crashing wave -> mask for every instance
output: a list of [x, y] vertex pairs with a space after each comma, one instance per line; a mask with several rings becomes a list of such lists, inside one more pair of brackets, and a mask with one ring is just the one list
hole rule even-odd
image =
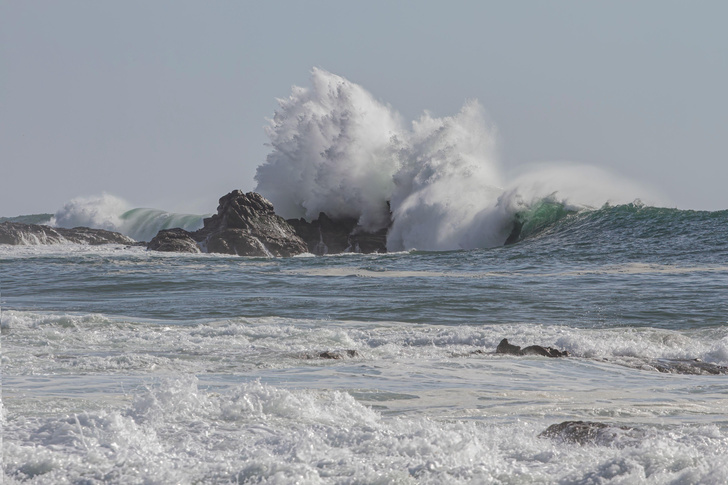
[[181, 228], [191, 232], [203, 227], [203, 215], [197, 215], [172, 213], [156, 209], [138, 208], [131, 208], [127, 202], [110, 194], [104, 194], [96, 197], [76, 198], [70, 201], [54, 214], [49, 223], [51, 226], [64, 228], [85, 227], [108, 230], [121, 233], [138, 241], [150, 241], [161, 229]]
[[391, 107], [377, 100], [361, 86], [321, 69], [312, 69], [310, 88], [294, 87], [290, 96], [281, 100], [267, 130], [272, 151], [256, 172], [257, 191], [273, 202], [277, 212], [285, 218], [316, 219], [321, 211], [333, 218], [354, 217], [365, 231], [375, 231], [389, 226], [387, 246], [390, 251], [413, 249], [430, 250], [468, 249], [499, 246], [510, 240], [518, 226], [524, 234], [538, 229], [542, 219], [551, 220], [584, 207], [601, 207], [605, 202], [626, 203], [645, 195], [643, 189], [592, 167], [569, 165], [538, 167], [509, 180], [504, 176], [496, 154], [496, 130], [485, 121], [484, 111], [476, 100], [468, 100], [457, 115], [439, 118], [427, 112], [407, 126]]

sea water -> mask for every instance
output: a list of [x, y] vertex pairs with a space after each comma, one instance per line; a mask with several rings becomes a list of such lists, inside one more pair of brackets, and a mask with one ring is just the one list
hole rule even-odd
[[[256, 173], [257, 188], [285, 218], [354, 217], [366, 231], [387, 228], [387, 253], [258, 258], [204, 254], [167, 254], [120, 246], [0, 246], [3, 483], [219, 484], [240, 483], [362, 484], [417, 483], [452, 484], [728, 484], [728, 373], [728, 285], [728, 211], [702, 212], [662, 208], [649, 191], [594, 168], [574, 165], [540, 166], [516, 174], [498, 162], [497, 132], [476, 100], [451, 117], [426, 112], [408, 125], [394, 109], [351, 81], [315, 68], [308, 88], [293, 87], [267, 126], [271, 152]], [[164, 227], [200, 228], [205, 217], [138, 208], [107, 194], [72, 201], [56, 212], [12, 220], [116, 230], [146, 241]], [[496, 354], [495, 348], [503, 338], [518, 346], [543, 345], [570, 352], [566, 358]], [[607, 427], [581, 438], [543, 431], [564, 421], [584, 421]]]
[[[660, 373], [660, 363], [696, 359], [715, 366], [728, 366], [728, 212], [698, 212], [656, 208], [632, 204], [567, 214], [546, 222], [513, 245], [497, 248], [434, 252], [412, 250], [383, 254], [252, 258], [206, 254], [167, 254], [120, 246], [0, 246], [2, 305], [2, 483], [162, 483], [302, 483], [306, 484], [405, 483], [723, 484], [728, 482], [728, 375]], [[580, 443], [540, 436], [547, 427], [570, 419], [613, 425], [612, 437]], [[569, 351], [567, 358], [495, 354], [496, 345], [504, 338], [519, 346], [539, 344]], [[324, 351], [340, 359], [321, 358]]]

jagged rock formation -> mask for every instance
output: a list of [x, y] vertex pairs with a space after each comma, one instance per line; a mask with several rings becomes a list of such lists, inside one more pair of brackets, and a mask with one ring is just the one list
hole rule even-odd
[[70, 229], [53, 227], [42, 225], [11, 222], [2, 222], [0, 226], [0, 244], [19, 245], [42, 245], [72, 243], [90, 245], [113, 244], [135, 245], [136, 241], [119, 233], [100, 229], [93, 229], [85, 227], [78, 227]]
[[238, 189], [220, 198], [216, 214], [204, 220], [204, 227], [193, 233], [179, 229], [160, 231], [147, 247], [152, 250], [194, 252], [193, 245], [202, 251], [213, 253], [234, 254], [244, 256], [264, 256], [287, 257], [307, 252], [308, 248], [304, 242], [284, 219], [274, 213], [273, 205], [261, 195], [254, 192], [244, 193]]
[[309, 222], [303, 219], [291, 219], [287, 221], [275, 214], [273, 205], [259, 193], [236, 190], [220, 198], [217, 214], [204, 220], [204, 228], [194, 232], [177, 229], [160, 231], [148, 245], [147, 249], [160, 251], [221, 253], [248, 256], [291, 256], [307, 252], [319, 255], [347, 252], [386, 253], [386, 228], [373, 233], [364, 231], [358, 226], [355, 218], [347, 218], [334, 221], [322, 212], [316, 220]]
[[356, 218], [345, 218], [334, 221], [321, 211], [317, 220], [308, 223], [305, 219], [291, 219], [287, 221], [308, 246], [308, 252], [318, 255], [335, 254], [346, 252], [371, 253], [386, 253], [386, 238], [388, 227], [372, 233], [363, 230], [358, 226]]

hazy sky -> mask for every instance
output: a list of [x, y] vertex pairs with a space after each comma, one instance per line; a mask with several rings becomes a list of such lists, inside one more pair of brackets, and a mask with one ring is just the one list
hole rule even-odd
[[30, 2], [2, 1], [0, 8], [0, 216], [54, 211], [74, 197], [111, 193], [137, 205], [184, 212], [213, 212], [220, 196], [233, 189], [253, 190], [255, 170], [269, 152], [263, 126], [293, 85], [307, 86], [311, 68], [320, 67], [358, 83], [410, 121], [427, 109], [437, 116], [455, 115], [466, 99], [477, 97], [498, 129], [500, 160], [506, 169], [542, 161], [573, 161], [602, 167], [663, 194], [671, 207], [728, 210], [728, 28], [728, 1], [490, 2], [301, 1], [281, 2], [88, 1]]

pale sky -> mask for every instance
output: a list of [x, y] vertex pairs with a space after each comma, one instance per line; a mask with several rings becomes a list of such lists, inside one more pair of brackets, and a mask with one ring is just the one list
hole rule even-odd
[[113, 194], [135, 206], [194, 213], [214, 212], [218, 198], [233, 189], [254, 190], [254, 173], [270, 151], [263, 128], [277, 107], [276, 99], [289, 96], [292, 85], [307, 86], [312, 67], [320, 67], [360, 85], [411, 121], [427, 110], [438, 116], [455, 115], [467, 99], [478, 99], [497, 129], [500, 160], [506, 171], [539, 162], [570, 161], [600, 167], [661, 194], [671, 207], [715, 210], [728, 209], [728, 27], [728, 1], [490, 2], [301, 1], [279, 2], [94, 1], [26, 2], [1, 0], [0, 5], [0, 217], [55, 211], [74, 197]]

